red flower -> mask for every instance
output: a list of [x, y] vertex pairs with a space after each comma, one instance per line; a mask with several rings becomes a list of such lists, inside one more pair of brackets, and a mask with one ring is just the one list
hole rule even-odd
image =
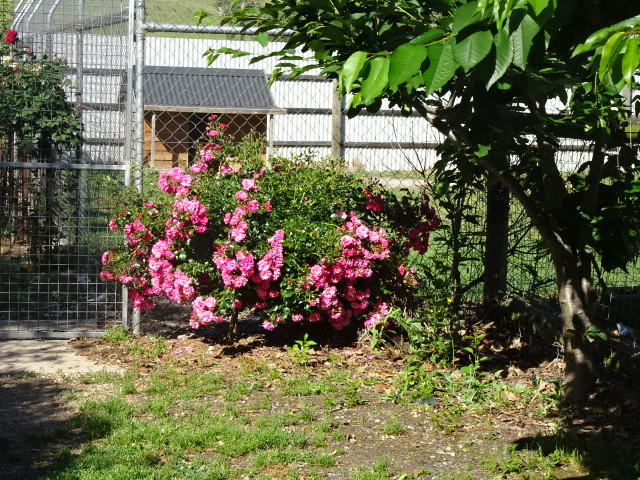
[[9, 44], [15, 44], [18, 40], [18, 33], [15, 29], [10, 29], [7, 33], [5, 37], [5, 42]]

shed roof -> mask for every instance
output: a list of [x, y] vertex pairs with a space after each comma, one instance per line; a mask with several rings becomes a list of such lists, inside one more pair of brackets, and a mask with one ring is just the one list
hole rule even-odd
[[185, 112], [255, 114], [284, 113], [284, 109], [277, 108], [267, 84], [267, 79], [263, 70], [177, 67], [165, 67], [145, 66], [144, 71], [144, 97], [146, 110], [155, 110]]

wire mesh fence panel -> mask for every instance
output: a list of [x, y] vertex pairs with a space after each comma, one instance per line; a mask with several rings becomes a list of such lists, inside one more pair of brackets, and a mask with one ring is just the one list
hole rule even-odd
[[122, 297], [120, 288], [99, 280], [102, 252], [120, 242], [107, 227], [113, 192], [124, 186], [129, 155], [131, 122], [127, 118], [128, 12], [121, 4], [110, 1], [28, 1], [2, 2], [3, 7], [12, 7], [4, 15], [3, 32], [10, 28], [16, 34], [3, 45], [3, 89], [1, 94], [6, 106], [0, 125], [0, 337], [93, 335], [122, 322]]
[[121, 296], [117, 287], [99, 280], [101, 253], [118, 241], [105, 227], [109, 206], [104, 189], [100, 188], [105, 172], [54, 168], [28, 168], [0, 167], [0, 204], [6, 214], [2, 216], [0, 254], [0, 336], [13, 336], [30, 333], [55, 337], [55, 332], [98, 332], [120, 322]]

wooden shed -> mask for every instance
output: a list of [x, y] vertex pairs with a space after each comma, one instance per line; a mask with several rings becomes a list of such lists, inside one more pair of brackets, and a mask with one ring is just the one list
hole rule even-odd
[[239, 140], [253, 131], [265, 138], [267, 145], [271, 145], [271, 115], [285, 113], [284, 109], [277, 108], [267, 85], [267, 79], [263, 70], [168, 67], [144, 67], [145, 138], [145, 163], [155, 168], [166, 169], [177, 166], [186, 167], [195, 157], [194, 143], [202, 137], [209, 115], [217, 114], [220, 122], [230, 125], [226, 131]]

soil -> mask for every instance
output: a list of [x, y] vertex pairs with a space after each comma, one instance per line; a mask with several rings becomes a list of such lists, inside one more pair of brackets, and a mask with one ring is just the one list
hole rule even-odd
[[[590, 406], [561, 416], [555, 409], [541, 414], [537, 397], [525, 404], [514, 397], [509, 409], [491, 404], [479, 414], [472, 410], [459, 413], [451, 406], [455, 403], [432, 397], [420, 398], [411, 403], [393, 401], [397, 374], [404, 370], [406, 353], [396, 347], [375, 353], [353, 331], [351, 337], [318, 330], [311, 335], [319, 344], [304, 366], [319, 375], [326, 362], [337, 362], [364, 382], [357, 402], [338, 404], [331, 412], [332, 422], [342, 428], [344, 440], [336, 443], [336, 466], [321, 469], [326, 478], [347, 479], [349, 471], [360, 464], [372, 465], [378, 457], [390, 460], [395, 472], [412, 472], [415, 476], [405, 478], [441, 478], [448, 474], [467, 472], [470, 478], [517, 478], [489, 475], [479, 466], [489, 458], [503, 456], [506, 447], [543, 449], [544, 439], [554, 439], [561, 421], [579, 446], [601, 436], [603, 444], [622, 441], [630, 445], [640, 445], [640, 394], [626, 380], [603, 372]], [[284, 373], [300, 369], [300, 364], [285, 348], [303, 335], [295, 327], [287, 331], [265, 332], [250, 318], [240, 319], [238, 340], [232, 345], [225, 342], [226, 326], [221, 325], [209, 330], [195, 331], [186, 329], [182, 310], [166, 310], [144, 318], [145, 333], [167, 337], [168, 351], [163, 355], [143, 360], [120, 343], [111, 343], [99, 338], [76, 339], [70, 343], [81, 357], [126, 369], [135, 368], [143, 373], [168, 360], [184, 371], [216, 370], [232, 380], [253, 357], [267, 360]], [[0, 478], [38, 478], [40, 470], [47, 467], [47, 452], [61, 446], [80, 449], [80, 439], [68, 435], [56, 437], [76, 414], [72, 401], [65, 401], [64, 391], [72, 384], [74, 388], [96, 388], [90, 385], [81, 386], [59, 373], [41, 375], [31, 378], [18, 375], [0, 375]], [[562, 359], [541, 357], [520, 340], [503, 336], [490, 343], [494, 349], [491, 370], [502, 369], [505, 383], [535, 385], [542, 394], [551, 392], [563, 374]], [[554, 478], [613, 478], [601, 464], [581, 469], [571, 465], [557, 465]], [[397, 420], [405, 429], [400, 435], [385, 435], [380, 430], [391, 420]], [[273, 411], [297, 409], [290, 398], [273, 399]], [[49, 433], [46, 448], [32, 441], [34, 431]], [[153, 337], [143, 337], [140, 341], [153, 345]], [[320, 395], [304, 401], [323, 402]]]

